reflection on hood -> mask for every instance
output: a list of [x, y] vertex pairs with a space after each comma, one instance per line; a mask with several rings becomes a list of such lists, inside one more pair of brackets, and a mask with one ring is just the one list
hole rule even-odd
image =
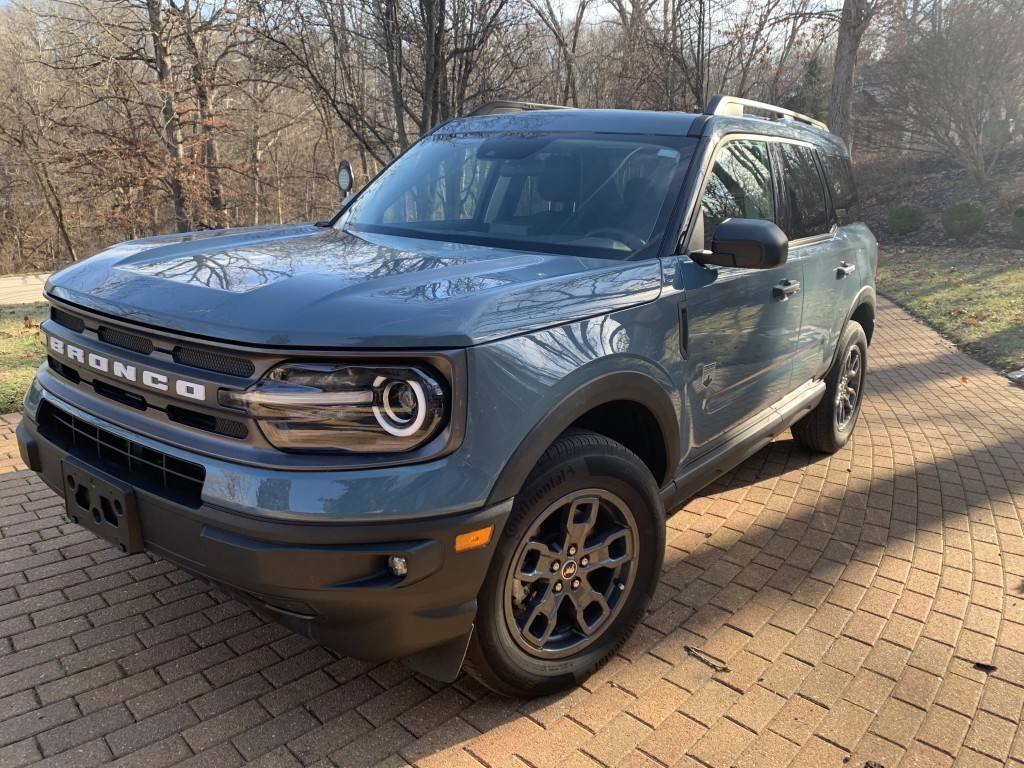
[[57, 299], [140, 324], [202, 337], [261, 346], [318, 348], [460, 348], [603, 314], [656, 299], [661, 289], [661, 266], [657, 258], [637, 263], [528, 252], [376, 234], [355, 235], [311, 224], [224, 231], [217, 235], [159, 237], [120, 245], [53, 275], [46, 291]]
[[[121, 268], [140, 274], [186, 283], [196, 283], [212, 288], [235, 292], [245, 292], [286, 279], [311, 274], [343, 275], [357, 282], [464, 264], [469, 258], [402, 251], [383, 245], [376, 245], [355, 237], [339, 235], [306, 242], [299, 249], [290, 239], [185, 255], [156, 255], [136, 261]], [[467, 246], [451, 246], [451, 251], [468, 250]], [[437, 250], [452, 244], [439, 244]]]

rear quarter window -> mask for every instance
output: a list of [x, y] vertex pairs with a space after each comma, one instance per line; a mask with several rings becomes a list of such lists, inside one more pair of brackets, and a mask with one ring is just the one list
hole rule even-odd
[[779, 147], [782, 160], [788, 224], [787, 234], [791, 241], [826, 234], [830, 228], [826, 204], [825, 193], [813, 150], [807, 146], [785, 143], [781, 143]]
[[832, 155], [821, 155], [826, 177], [826, 182], [831, 195], [838, 223], [841, 226], [859, 221], [859, 204], [852, 166], [849, 158]]

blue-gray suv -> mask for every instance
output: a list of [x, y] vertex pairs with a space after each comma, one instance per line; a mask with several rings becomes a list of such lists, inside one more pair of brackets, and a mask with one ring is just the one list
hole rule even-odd
[[860, 409], [875, 312], [876, 241], [859, 218], [848, 152], [821, 122], [770, 105], [717, 96], [702, 114], [578, 110], [497, 101], [433, 130], [382, 171], [328, 222], [155, 237], [121, 244], [52, 276], [45, 289], [52, 312], [40, 329], [48, 356], [27, 396], [19, 436], [24, 460], [65, 498], [69, 517], [128, 552], [152, 551], [289, 627], [343, 653], [367, 659], [402, 659], [413, 668], [449, 681], [464, 667], [493, 690], [535, 696], [574, 686], [609, 659], [643, 616], [664, 560], [665, 513], [785, 431], [812, 451], [835, 452], [849, 440]]

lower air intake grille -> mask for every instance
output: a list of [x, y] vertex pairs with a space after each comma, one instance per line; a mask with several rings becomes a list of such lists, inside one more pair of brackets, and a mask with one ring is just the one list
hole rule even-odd
[[244, 423], [212, 416], [199, 412], [173, 405], [169, 405], [165, 411], [170, 420], [198, 429], [244, 440], [248, 435], [248, 429]]
[[85, 459], [100, 469], [125, 479], [140, 488], [197, 509], [201, 504], [201, 493], [206, 470], [200, 465], [178, 459], [116, 435], [95, 426], [58, 408], [48, 401], [41, 403], [38, 422], [41, 434], [69, 453]]
[[76, 384], [80, 383], [81, 379], [80, 374], [75, 369], [63, 364], [51, 356], [48, 356], [48, 366], [63, 377]]
[[177, 346], [173, 350], [173, 358], [177, 363], [193, 367], [247, 378], [252, 376], [256, 370], [254, 364], [248, 359], [231, 356], [191, 347]]

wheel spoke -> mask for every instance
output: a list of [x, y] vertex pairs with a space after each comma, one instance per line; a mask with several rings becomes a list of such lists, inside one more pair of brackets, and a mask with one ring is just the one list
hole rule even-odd
[[560, 553], [550, 547], [547, 543], [534, 539], [528, 542], [524, 553], [520, 561], [521, 565], [518, 570], [517, 577], [521, 581], [530, 583], [550, 580], [558, 569], [554, 567], [561, 557]]
[[[571, 599], [577, 630], [586, 637], [593, 634], [610, 612], [610, 608], [604, 596], [599, 593], [590, 590], [571, 596]], [[598, 611], [594, 611], [591, 607], [597, 605]]]
[[588, 535], [595, 525], [600, 505], [600, 499], [592, 496], [578, 498], [570, 505], [566, 527], [566, 549], [570, 544], [581, 548], [585, 543]]
[[587, 565], [581, 567], [585, 571], [591, 571], [625, 562], [633, 558], [628, 546], [630, 531], [623, 527], [606, 531], [596, 538], [590, 541], [584, 549], [584, 553], [588, 560]]
[[[547, 586], [543, 595], [538, 596], [528, 607], [522, 618], [516, 620], [520, 630], [536, 647], [542, 647], [550, 637], [557, 623], [557, 617], [559, 609], [565, 597], [565, 592], [557, 593]], [[541, 616], [544, 620], [544, 625], [539, 633], [535, 632], [533, 626]]]
[[859, 372], [860, 364], [859, 354], [851, 353], [848, 362], [846, 372], [847, 378], [853, 378], [857, 376]]

